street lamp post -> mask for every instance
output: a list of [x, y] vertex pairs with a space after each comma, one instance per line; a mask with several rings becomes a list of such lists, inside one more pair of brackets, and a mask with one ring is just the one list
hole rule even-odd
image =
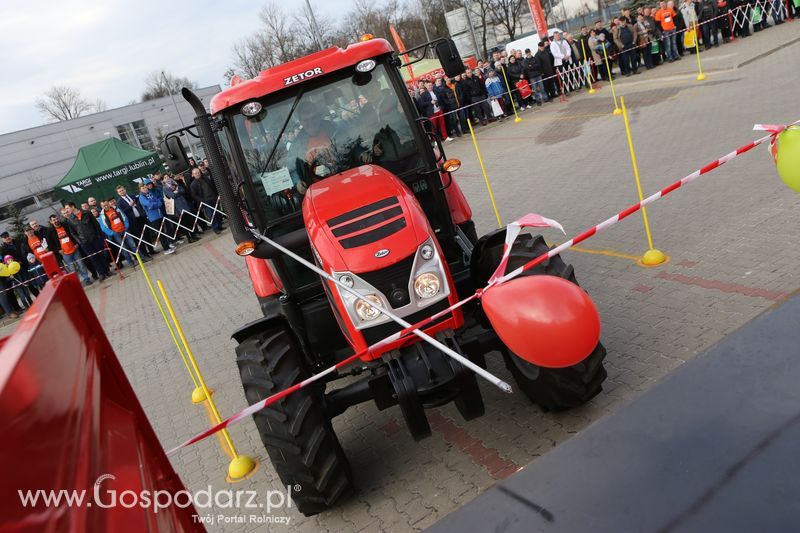
[[165, 71], [164, 73], [163, 69], [161, 73], [165, 83], [165, 86], [169, 92], [173, 105], [180, 121], [181, 127], [184, 127], [184, 122], [181, 115], [178, 107], [171, 87], [166, 76]]
[[311, 5], [310, 0], [306, 0], [306, 5], [309, 13], [309, 17], [312, 25], [313, 37], [316, 44], [320, 50], [324, 49], [320, 38], [320, 33], [315, 16], [312, 9]]
[[471, 5], [469, 0], [464, 0], [463, 4], [465, 8], [470, 31], [474, 47], [476, 59], [477, 59], [483, 56], [479, 53], [478, 42], [476, 36], [474, 27], [471, 16]]

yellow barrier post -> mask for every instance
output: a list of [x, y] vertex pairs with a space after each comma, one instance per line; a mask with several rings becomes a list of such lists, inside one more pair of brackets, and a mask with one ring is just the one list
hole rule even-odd
[[697, 81], [702, 81], [706, 79], [706, 75], [702, 71], [700, 56], [699, 43], [699, 36], [697, 32], [697, 27], [696, 20], [694, 20], [693, 25], [695, 41], [695, 45], [698, 68], [699, 73], [697, 77]]
[[[468, 110], [465, 110], [466, 116], [465, 118], [469, 128], [472, 141], [478, 158], [482, 173], [488, 192], [490, 201], [499, 226], [501, 229], [504, 225], [503, 224], [497, 208], [493, 193], [477, 142], [469, 112]], [[460, 102], [454, 90], [451, 88], [455, 96], [457, 104], [460, 108]]]
[[[665, 262], [667, 258], [663, 252], [654, 248], [645, 205], [641, 209], [643, 217], [644, 226], [648, 243], [649, 249], [642, 257], [640, 264], [647, 266], [653, 266], [661, 264]], [[633, 170], [638, 192], [640, 203], [643, 199], [643, 194], [632, 138], [626, 107], [624, 101], [624, 97], [620, 97], [624, 121], [631, 159]]]
[[171, 336], [190, 376], [195, 388], [193, 390], [191, 397], [193, 403], [202, 403], [206, 398], [204, 391], [200, 386], [185, 356], [174, 330], [156, 293], [148, 272], [138, 253], [135, 253], [135, 255], [144, 275], [147, 284], [158, 308], [163, 318]]
[[467, 116], [467, 122], [469, 126], [470, 133], [472, 140], [479, 162], [492, 206], [497, 221], [500, 228], [504, 227], [504, 225], [499, 214], [493, 193], [484, 164], [478, 145], [471, 120], [469, 116]]
[[615, 107], [613, 114], [618, 115], [622, 114], [622, 111], [618, 105], [613, 82], [613, 76], [611, 72], [611, 68], [609, 62], [605, 46], [603, 46], [603, 54], [608, 76]]
[[[588, 92], [590, 94], [594, 94], [596, 91], [592, 84], [591, 77], [591, 70], [590, 68], [588, 74], [585, 70], [585, 74], [590, 88]], [[580, 40], [581, 48], [584, 60], [584, 64], [586, 64], [587, 60], [586, 52], [585, 47], [584, 40]]]
[[504, 78], [506, 87], [508, 88], [509, 93], [509, 97], [511, 104], [515, 117], [515, 123], [521, 122], [522, 120], [518, 115], [516, 107], [514, 103], [514, 99], [512, 94], [512, 89], [508, 82], [507, 76], [506, 75], [505, 68], [501, 66], [501, 70]]
[[[161, 281], [157, 280], [157, 284], [160, 292], [179, 337], [184, 346], [187, 355], [198, 378], [214, 417], [216, 424], [220, 423], [222, 419], [198, 366], [181, 326], [176, 316], [170, 300]], [[229, 465], [228, 472], [229, 476], [233, 479], [239, 479], [243, 478], [255, 468], [255, 461], [247, 455], [238, 455], [226, 428], [221, 431], [233, 457]]]

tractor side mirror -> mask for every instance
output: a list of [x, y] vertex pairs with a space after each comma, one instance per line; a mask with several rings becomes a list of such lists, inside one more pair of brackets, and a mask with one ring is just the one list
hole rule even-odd
[[444, 39], [435, 44], [435, 53], [443, 69], [446, 76], [450, 78], [465, 73], [465, 67], [462, 59], [453, 40], [451, 39]]
[[159, 148], [160, 153], [172, 174], [179, 174], [189, 169], [188, 159], [181, 140], [177, 136], [171, 135], [160, 143]]

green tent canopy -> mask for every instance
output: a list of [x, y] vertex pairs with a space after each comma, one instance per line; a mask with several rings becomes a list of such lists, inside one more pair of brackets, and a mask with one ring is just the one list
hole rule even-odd
[[123, 184], [131, 193], [137, 193], [138, 187], [137, 182], [141, 182], [142, 178], [163, 168], [159, 157], [155, 152], [135, 148], [112, 136], [111, 138], [80, 148], [72, 168], [56, 186], [56, 195], [64, 203], [72, 201], [78, 204], [85, 201], [90, 197], [94, 197], [98, 200], [116, 196], [116, 185]]

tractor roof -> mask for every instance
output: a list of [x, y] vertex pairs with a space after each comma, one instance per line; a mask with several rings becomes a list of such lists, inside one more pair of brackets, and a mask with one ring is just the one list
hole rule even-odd
[[391, 46], [385, 39], [373, 39], [368, 41], [351, 44], [346, 48], [332, 47], [310, 55], [264, 70], [256, 77], [233, 86], [215, 95], [211, 101], [211, 112], [216, 113], [229, 107], [279, 91], [289, 86], [302, 83], [306, 79], [336, 71], [353, 65], [365, 59], [376, 57], [393, 51]]

